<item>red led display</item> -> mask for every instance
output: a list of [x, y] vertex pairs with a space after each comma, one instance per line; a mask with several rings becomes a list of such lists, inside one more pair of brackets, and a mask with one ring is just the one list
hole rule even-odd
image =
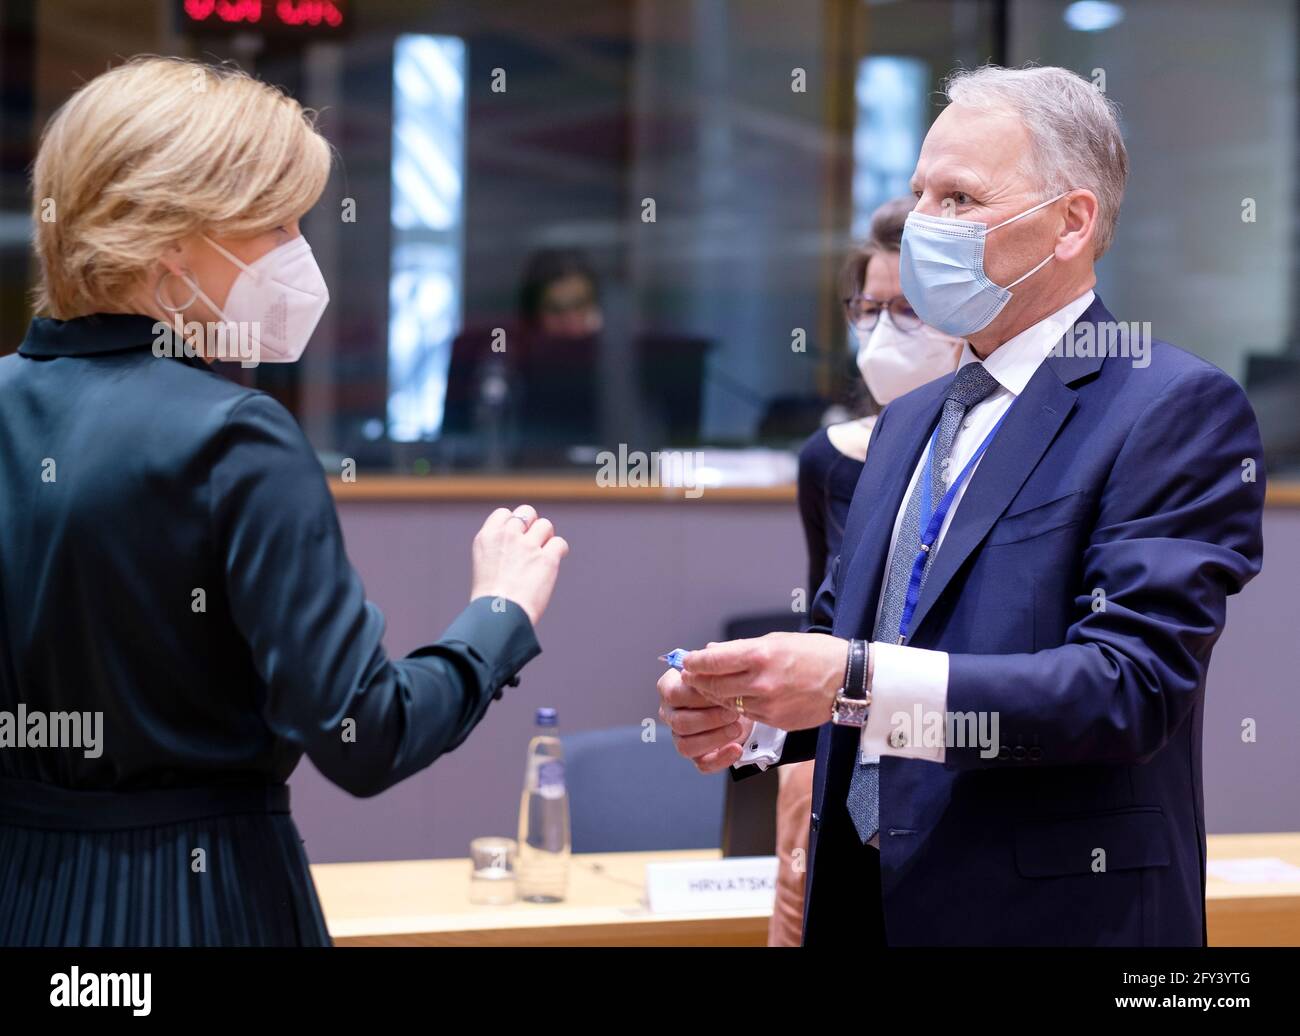
[[185, 20], [189, 25], [210, 28], [310, 28], [338, 29], [344, 24], [344, 0], [184, 0], [181, 9]]

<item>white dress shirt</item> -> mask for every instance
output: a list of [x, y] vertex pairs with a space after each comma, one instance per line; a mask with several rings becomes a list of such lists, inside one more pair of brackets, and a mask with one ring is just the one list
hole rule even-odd
[[[946, 752], [944, 744], [889, 744], [890, 719], [901, 713], [911, 722], [918, 714], [926, 724], [931, 712], [947, 713], [948, 653], [878, 641], [873, 644], [874, 662], [871, 709], [860, 736], [860, 762], [876, 761], [884, 754], [943, 763]], [[999, 387], [969, 410], [959, 426], [953, 443], [948, 471], [956, 477], [1052, 350], [1094, 300], [1091, 290], [998, 347], [982, 362]], [[756, 722], [737, 767], [755, 763], [763, 770], [779, 761], [787, 732]], [[926, 450], [922, 452], [896, 514], [887, 557], [892, 556], [907, 504], [924, 467]], [[956, 494], [935, 541], [938, 550], [969, 484], [977, 475], [979, 461]], [[964, 347], [959, 367], [979, 360], [968, 342]], [[877, 605], [877, 621], [884, 599], [883, 581]], [[878, 835], [869, 844], [878, 845]]]

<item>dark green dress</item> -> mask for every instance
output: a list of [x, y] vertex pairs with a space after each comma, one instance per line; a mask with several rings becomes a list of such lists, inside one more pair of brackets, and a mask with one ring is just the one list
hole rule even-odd
[[305, 752], [324, 776], [359, 797], [380, 793], [460, 744], [523, 665], [539, 652], [530, 621], [516, 604], [471, 603], [438, 640], [401, 660], [389, 660], [382, 646], [383, 620], [348, 561], [324, 472], [293, 418], [269, 396], [234, 385], [197, 359], [154, 355], [155, 323], [148, 316], [98, 315], [63, 322], [37, 318], [17, 354], [0, 358], [0, 945], [322, 945], [330, 942], [289, 805], [286, 781]]

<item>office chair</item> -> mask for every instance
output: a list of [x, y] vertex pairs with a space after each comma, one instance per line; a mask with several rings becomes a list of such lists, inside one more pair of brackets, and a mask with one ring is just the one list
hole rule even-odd
[[647, 851], [720, 847], [725, 789], [731, 779], [725, 774], [702, 776], [690, 762], [678, 755], [668, 726], [656, 721], [654, 742], [643, 741], [643, 726], [635, 725], [563, 735], [561, 739], [566, 761], [566, 782], [570, 800], [571, 836], [573, 852]]

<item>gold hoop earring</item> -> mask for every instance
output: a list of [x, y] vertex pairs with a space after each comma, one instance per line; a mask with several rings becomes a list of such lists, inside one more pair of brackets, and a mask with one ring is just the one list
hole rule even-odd
[[162, 287], [168, 277], [177, 276], [170, 271], [166, 271], [155, 286], [155, 298], [159, 306], [170, 313], [177, 314], [192, 305], [198, 299], [200, 292], [199, 286], [186, 275], [180, 275], [191, 289], [192, 293], [189, 299], [184, 303], [177, 305], [170, 304], [162, 298]]

